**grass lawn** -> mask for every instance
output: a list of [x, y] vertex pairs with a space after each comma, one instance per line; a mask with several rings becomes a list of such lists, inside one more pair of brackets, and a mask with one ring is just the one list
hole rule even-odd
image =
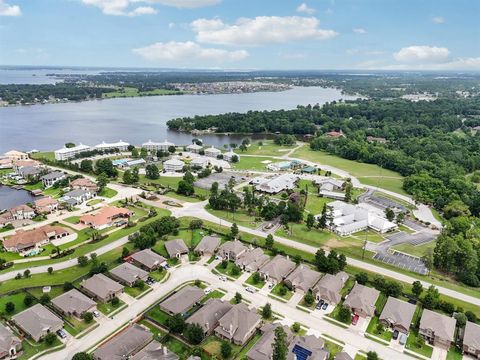
[[392, 338], [392, 332], [385, 329], [385, 328], [380, 332], [377, 331], [377, 326], [379, 323], [379, 319], [377, 316], [373, 317], [368, 326], [366, 332], [389, 342]]
[[369, 230], [365, 230], [357, 232], [351, 235], [351, 236], [360, 240], [363, 241], [366, 239], [371, 242], [378, 243], [385, 241], [385, 238], [379, 233], [375, 231], [368, 229]]
[[[53, 286], [55, 287], [51, 287], [51, 289], [49, 293], [48, 294], [50, 297], [52, 299], [64, 293], [65, 292], [63, 288], [63, 286]], [[36, 288], [28, 289], [27, 291], [32, 295], [38, 299], [45, 293], [43, 293], [43, 289], [42, 287], [38, 287]]]
[[463, 356], [462, 352], [458, 347], [454, 346], [452, 346], [448, 351], [446, 360], [462, 360]]
[[417, 353], [421, 355], [425, 356], [429, 358], [432, 356], [433, 348], [425, 342], [423, 338], [415, 331], [412, 330], [409, 335], [406, 343], [405, 348], [409, 350]]
[[236, 265], [232, 262], [228, 261], [228, 264], [226, 269], [225, 270], [222, 266], [222, 263], [218, 264], [215, 268], [217, 271], [221, 273], [236, 279], [240, 277], [242, 275], [242, 271], [240, 271], [238, 275], [233, 275], [232, 272], [232, 268], [236, 267]]
[[160, 338], [167, 334], [166, 332], [161, 329], [150, 322], [144, 319], [145, 320], [141, 320], [139, 323], [147, 327], [154, 335], [155, 336]]
[[311, 310], [315, 309], [315, 308], [317, 301], [314, 300], [309, 306], [305, 301], [305, 295], [298, 304], [299, 305], [306, 308], [313, 309]]
[[[212, 358], [216, 358], [221, 359], [221, 355], [220, 350], [223, 340], [220, 339], [214, 336], [210, 336], [205, 339], [201, 345], [202, 349]], [[236, 354], [240, 351], [240, 346], [231, 343], [232, 349], [232, 354], [230, 358], [235, 358]]]
[[306, 210], [314, 215], [321, 214], [324, 204], [326, 204], [334, 200], [321, 197], [317, 196], [319, 195], [309, 194], [305, 208], [305, 210]]
[[324, 231], [315, 229], [309, 231], [304, 223], [290, 223], [289, 226], [290, 232], [286, 230], [284, 226], [280, 227], [275, 233], [276, 235], [300, 242], [309, 245], [318, 247], [320, 246], [324, 246], [328, 243], [330, 239], [337, 239], [338, 236], [329, 231], [325, 230]]
[[66, 222], [73, 224], [78, 224], [79, 222], [80, 216], [73, 216], [69, 217], [63, 220]]
[[254, 275], [253, 273], [246, 281], [245, 283], [249, 285], [253, 286], [260, 289], [265, 285], [265, 282], [261, 277], [258, 283], [255, 283], [253, 279]]
[[241, 350], [236, 357], [236, 359], [242, 360], [246, 359], [246, 355], [254, 345], [258, 342], [262, 335], [258, 332], [251, 338], [251, 339]]
[[55, 160], [55, 155], [53, 151], [51, 152], [41, 152], [29, 154], [32, 159], [40, 159]]
[[97, 204], [101, 203], [104, 201], [101, 199], [94, 199], [89, 201], [88, 201], [86, 205], [89, 206], [93, 206]]
[[[197, 202], [201, 200], [196, 197], [189, 197], [182, 195], [178, 194], [175, 192], [178, 187], [178, 183], [184, 177], [180, 176], [176, 177], [168, 176], [162, 176], [162, 173], [159, 179], [152, 180], [147, 178], [141, 174], [140, 177], [140, 184], [144, 184], [152, 190], [155, 190], [156, 186], [160, 185], [167, 188], [173, 189], [165, 195], [174, 198], [180, 200], [191, 202]], [[208, 197], [209, 190], [196, 187], [194, 187], [196, 196], [197, 195]]]
[[162, 270], [162, 271], [157, 270], [149, 273], [149, 276], [157, 282], [162, 280], [167, 274], [167, 272]]
[[275, 162], [279, 162], [280, 160], [272, 158], [266, 157], [257, 157], [243, 156], [243, 158], [240, 154], [241, 158], [238, 163], [233, 164], [233, 168], [237, 170], [250, 170], [265, 171], [265, 172], [269, 171], [266, 167], [268, 163], [264, 163], [264, 161], [269, 161], [273, 163]]
[[22, 348], [23, 352], [21, 356], [16, 359], [22, 360], [26, 360], [31, 358], [35, 355], [50, 348], [52, 348], [60, 345], [61, 341], [57, 337], [55, 341], [52, 345], [49, 345], [45, 342], [41, 342], [35, 343], [31, 340], [24, 340], [22, 343]]
[[354, 360], [364, 360], [368, 359], [366, 357], [362, 355], [357, 353], [354, 358]]
[[[14, 315], [28, 308], [24, 303], [24, 301], [26, 294], [26, 293], [22, 291], [20, 292], [15, 294], [3, 296], [0, 297], [0, 312], [4, 313], [7, 318], [9, 318]], [[15, 306], [14, 311], [11, 313], [7, 313], [5, 309], [6, 305], [7, 302], [12, 302]], [[34, 305], [36, 301], [34, 301], [32, 305]]]
[[117, 191], [108, 187], [105, 187], [98, 195], [103, 197], [110, 198], [111, 198], [117, 195], [118, 193]]
[[156, 306], [146, 313], [147, 318], [154, 320], [160, 324], [164, 326], [166, 326], [167, 318], [168, 320], [171, 316], [165, 312], [160, 309], [159, 306]]
[[307, 160], [318, 163], [320, 165], [329, 165], [348, 172], [355, 177], [357, 177], [363, 184], [376, 186], [402, 194], [406, 194], [402, 188], [403, 182], [403, 177], [398, 173], [385, 169], [373, 164], [362, 163], [346, 159], [320, 151], [313, 151], [307, 146], [303, 146], [294, 152], [291, 156]]
[[91, 323], [86, 323], [85, 321], [78, 319], [74, 317], [67, 317], [65, 322], [64, 327], [73, 337], [90, 327], [95, 325], [97, 323], [94, 321], [89, 322]]
[[215, 298], [219, 299], [223, 297], [225, 294], [225, 293], [218, 290], [214, 290], [211, 292], [203, 298], [202, 297], [201, 303], [204, 304], [208, 299]]
[[[235, 152], [241, 156], [243, 154], [250, 155], [273, 156], [281, 156], [286, 154], [291, 149], [295, 148], [295, 146], [283, 146], [277, 145], [271, 140], [254, 140], [248, 147], [246, 151], [241, 151], [239, 148], [235, 149]], [[259, 145], [260, 141], [262, 144], [261, 146]]]
[[247, 227], [252, 228], [256, 228], [264, 221], [256, 221], [254, 216], [249, 215], [243, 210], [238, 211], [234, 213], [229, 211], [221, 210], [215, 210], [208, 207], [207, 210], [209, 213], [232, 223], [236, 223], [238, 225]]
[[406, 243], [393, 246], [392, 248], [401, 252], [403, 252], [414, 256], [421, 257], [431, 251], [435, 248], [436, 243], [435, 241], [431, 241], [431, 242], [416, 246]]
[[190, 347], [171, 336], [166, 336], [162, 341], [162, 342], [168, 349], [176, 354], [181, 358], [179, 359], [186, 359], [190, 353], [191, 349]]
[[325, 349], [329, 351], [330, 354], [329, 359], [334, 359], [337, 354], [342, 351], [343, 347], [343, 346], [337, 344], [331, 341], [324, 338], [323, 338], [325, 345], [324, 344]]
[[[284, 299], [288, 301], [293, 295], [293, 292], [287, 288], [284, 284], [280, 283], [276, 285], [275, 285], [270, 293]], [[285, 295], [281, 295], [280, 290], [285, 287], [286, 291]]]
[[105, 303], [99, 302], [97, 305], [97, 309], [104, 314], [107, 315], [111, 313], [121, 307], [125, 304], [122, 300], [119, 299], [119, 303], [115, 306], [110, 303], [111, 302]]
[[156, 89], [147, 91], [140, 91], [136, 88], [130, 87], [126, 87], [122, 88], [118, 88], [117, 91], [102, 93], [102, 97], [107, 99], [110, 98], [128, 97], [151, 96], [155, 96], [174, 95], [183, 94], [183, 92], [175, 90], [160, 89]]
[[141, 289], [137, 287], [130, 287], [126, 286], [124, 289], [125, 293], [126, 293], [134, 298], [149, 290], [150, 288], [151, 287], [145, 284], [145, 288]]

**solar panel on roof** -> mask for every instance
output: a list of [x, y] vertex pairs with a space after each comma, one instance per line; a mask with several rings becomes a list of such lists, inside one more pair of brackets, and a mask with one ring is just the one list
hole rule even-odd
[[292, 352], [296, 355], [296, 359], [299, 360], [306, 360], [312, 355], [312, 351], [308, 350], [297, 344], [293, 347]]

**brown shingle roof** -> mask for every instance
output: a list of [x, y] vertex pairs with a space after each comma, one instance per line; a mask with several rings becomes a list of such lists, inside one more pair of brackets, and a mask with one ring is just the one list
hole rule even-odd
[[45, 225], [36, 229], [24, 231], [20, 230], [15, 234], [6, 239], [3, 240], [4, 248], [14, 248], [21, 249], [32, 246], [38, 243], [46, 241], [52, 236], [57, 236], [61, 234], [71, 234], [70, 230], [59, 226]]

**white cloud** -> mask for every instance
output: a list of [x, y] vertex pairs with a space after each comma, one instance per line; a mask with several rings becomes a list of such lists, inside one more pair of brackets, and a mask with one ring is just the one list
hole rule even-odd
[[[145, 0], [148, 2], [153, 3], [157, 3], [162, 5], [175, 7], [180, 8], [197, 8], [210, 6], [215, 5], [221, 2], [223, 0]], [[137, 0], [132, 0], [135, 1], [139, 1]]]
[[364, 34], [368, 32], [363, 28], [353, 28], [353, 32], [359, 34]]
[[168, 28], [171, 29], [173, 29], [175, 27], [175, 23], [172, 22], [168, 24]]
[[252, 46], [273, 43], [283, 43], [291, 41], [296, 41], [308, 39], [319, 40], [324, 40], [332, 38], [339, 34], [332, 30], [328, 30], [319, 28], [319, 20], [314, 17], [308, 17], [290, 16], [286, 17], [272, 16], [260, 16], [253, 18], [240, 18], [232, 25], [223, 23], [221, 19], [199, 19], [192, 22], [191, 27], [196, 33], [197, 42], [230, 45], [241, 45]]
[[445, 23], [445, 19], [441, 16], [437, 16], [432, 18], [432, 22], [436, 24], [441, 24]]
[[297, 7], [296, 10], [297, 12], [309, 14], [311, 15], [311, 14], [315, 13], [316, 10], [313, 8], [309, 7], [306, 3], [303, 3]]
[[21, 16], [21, 10], [19, 6], [17, 5], [10, 5], [4, 2], [4, 0], [0, 0], [0, 16]]
[[127, 13], [128, 16], [136, 16], [145, 15], [156, 14], [157, 12], [157, 10], [151, 7], [147, 6], [142, 6], [134, 9], [134, 10]]
[[245, 59], [249, 55], [247, 51], [243, 50], [229, 51], [223, 49], [211, 48], [204, 48], [196, 43], [190, 41], [184, 42], [179, 42], [171, 41], [166, 43], [158, 42], [142, 48], [133, 49], [134, 53], [138, 54], [148, 61], [159, 62], [168, 65], [174, 66], [178, 63], [183, 63], [196, 64], [197, 61], [205, 61], [218, 63], [239, 61]]
[[443, 47], [429, 46], [411, 46], [400, 49], [398, 52], [394, 53], [394, 57], [397, 61], [405, 63], [420, 63], [424, 64], [433, 63], [440, 63], [445, 62], [449, 59], [450, 52], [447, 48]]

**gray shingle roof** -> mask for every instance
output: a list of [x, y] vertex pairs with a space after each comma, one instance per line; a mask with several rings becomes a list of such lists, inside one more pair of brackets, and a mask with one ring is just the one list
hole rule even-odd
[[395, 325], [399, 325], [408, 330], [412, 321], [416, 306], [407, 302], [397, 299], [393, 297], [389, 297], [379, 318], [381, 320], [385, 320]]
[[306, 292], [314, 286], [320, 278], [321, 274], [307, 266], [302, 264], [298, 266], [295, 270], [290, 273], [285, 280], [287, 282], [292, 284], [292, 286]]
[[220, 238], [215, 236], [204, 236], [196, 247], [195, 250], [196, 252], [200, 252], [213, 254], [214, 252], [220, 244]]
[[244, 267], [248, 270], [252, 271], [256, 271], [268, 261], [271, 259], [266, 255], [261, 248], [254, 248], [247, 251], [239, 258], [235, 261], [236, 265]]
[[220, 318], [224, 316], [233, 306], [229, 303], [218, 299], [211, 298], [205, 303], [203, 307], [190, 316], [186, 322], [189, 324], [199, 324], [203, 328], [205, 332], [209, 332], [215, 328]]
[[133, 259], [144, 266], [148, 268], [152, 268], [158, 266], [166, 261], [166, 259], [162, 256], [154, 252], [150, 249], [145, 249], [131, 255], [132, 260]]
[[368, 317], [369, 316], [373, 316], [375, 311], [375, 304], [379, 296], [380, 292], [377, 290], [357, 283], [353, 288], [344, 302], [344, 305], [349, 307], [352, 309], [359, 309], [366, 313]]
[[203, 290], [197, 287], [188, 285], [181, 289], [177, 292], [163, 301], [160, 305], [161, 308], [166, 310], [174, 314], [183, 313], [203, 298], [204, 294]]
[[340, 272], [334, 275], [330, 274], [325, 274], [315, 286], [312, 292], [320, 298], [330, 303], [338, 304], [341, 300], [341, 296], [340, 292], [342, 289], [349, 276], [344, 272]]
[[115, 276], [115, 277], [128, 283], [133, 283], [138, 280], [143, 280], [149, 276], [147, 272], [131, 264], [125, 262], [116, 267], [110, 271], [111, 274]]
[[43, 333], [45, 329], [55, 329], [64, 325], [62, 320], [41, 304], [37, 304], [19, 313], [12, 317], [12, 320], [17, 324], [30, 335], [34, 338], [39, 338]]
[[96, 302], [92, 300], [82, 293], [75, 289], [73, 289], [55, 298], [51, 301], [56, 307], [66, 313], [74, 313], [81, 314], [85, 312], [90, 310], [92, 307], [96, 306]]
[[[273, 350], [272, 345], [274, 341], [275, 334], [274, 332], [277, 327], [282, 325], [278, 324], [268, 323], [262, 327], [261, 330], [263, 334], [261, 338], [257, 342], [247, 353], [247, 358], [251, 360], [271, 360], [272, 358]], [[293, 335], [288, 326], [282, 326], [287, 335], [287, 343], [290, 342], [293, 337]]]
[[19, 338], [13, 334], [12, 330], [11, 330], [5, 326], [1, 323], [0, 324], [0, 353], [9, 353], [11, 348], [13, 348], [20, 344], [21, 342]]
[[268, 277], [273, 279], [279, 282], [283, 280], [283, 278], [287, 276], [296, 266], [294, 262], [281, 255], [277, 255], [270, 261], [264, 265], [259, 270], [261, 274], [268, 275]]
[[166, 250], [170, 257], [174, 257], [178, 254], [181, 254], [188, 253], [189, 250], [182, 239], [173, 239], [175, 240], [166, 241], [164, 245], [165, 245]]
[[53, 171], [41, 177], [42, 181], [43, 179], [48, 180], [53, 180], [61, 177], [64, 176], [64, 173], [60, 171]]
[[180, 358], [176, 354], [170, 351], [164, 346], [160, 343], [155, 340], [153, 340], [144, 348], [129, 359], [132, 360], [177, 360]]
[[426, 309], [424, 309], [420, 322], [420, 329], [429, 329], [433, 331], [435, 336], [443, 340], [452, 341], [454, 340], [454, 335], [455, 331], [456, 321], [454, 318]]
[[467, 322], [464, 333], [463, 344], [468, 346], [468, 347], [472, 349], [476, 349], [478, 352], [480, 349], [480, 325], [471, 322]]
[[102, 274], [97, 274], [89, 278], [82, 281], [81, 286], [97, 296], [101, 298], [105, 298], [112, 292], [117, 292], [122, 290], [123, 286], [117, 282], [113, 280]]
[[259, 324], [261, 319], [260, 317], [254, 309], [250, 310], [244, 303], [240, 303], [233, 306], [219, 321], [219, 326], [215, 330], [227, 338], [232, 339], [236, 342], [242, 342], [253, 327]]

